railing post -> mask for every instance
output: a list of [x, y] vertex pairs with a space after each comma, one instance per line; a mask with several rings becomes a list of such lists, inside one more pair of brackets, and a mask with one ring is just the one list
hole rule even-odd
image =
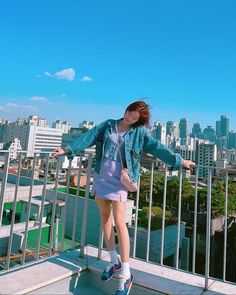
[[82, 225], [81, 240], [80, 257], [83, 258], [84, 258], [84, 251], [86, 240], [86, 231], [87, 223], [88, 207], [89, 201], [90, 187], [90, 183], [92, 164], [92, 154], [89, 154], [88, 161], [87, 173], [86, 186], [85, 196], [84, 203], [83, 220]]
[[11, 221], [11, 224], [9, 240], [8, 246], [7, 257], [6, 265], [6, 269], [9, 270], [10, 264], [10, 258], [12, 246], [13, 237], [14, 221], [15, 223], [16, 209], [17, 197], [18, 193], [20, 178], [21, 162], [21, 158], [22, 154], [20, 152], [18, 159], [18, 166], [16, 182], [15, 193], [14, 195], [13, 206]]
[[5, 156], [4, 163], [4, 169], [2, 179], [1, 193], [0, 198], [0, 228], [2, 224], [3, 213], [4, 207], [4, 202], [5, 192], [7, 185], [8, 173], [8, 169], [10, 160], [10, 156], [8, 151]]
[[139, 204], [140, 192], [140, 175], [139, 177], [138, 184], [138, 188], [136, 196], [136, 200], [135, 213], [135, 221], [134, 232], [133, 249], [133, 258], [137, 257], [136, 256], [137, 237], [138, 223]]
[[146, 260], [147, 261], [149, 261], [150, 243], [151, 231], [151, 223], [152, 209], [152, 205], [153, 189], [153, 185], [154, 169], [154, 161], [152, 161], [151, 176], [150, 188], [149, 201], [149, 205], [148, 222], [148, 230], [147, 243]]
[[54, 237], [54, 228], [56, 213], [56, 206], [58, 191], [58, 187], [59, 181], [58, 181], [60, 166], [60, 160], [61, 159], [57, 158], [56, 173], [56, 178], [54, 192], [55, 190], [54, 195], [52, 201], [52, 206], [51, 223], [50, 231], [49, 246], [49, 256], [53, 255], [52, 254], [53, 246], [55, 250], [55, 245], [54, 246], [53, 243], [54, 240], [54, 244], [55, 244]]
[[177, 235], [176, 252], [176, 268], [178, 271], [179, 265], [179, 256], [180, 238], [180, 233], [181, 227], [180, 229], [181, 217], [181, 213], [182, 195], [182, 182], [183, 176], [182, 169], [180, 169], [179, 186], [179, 190], [178, 207], [178, 218]]
[[224, 205], [225, 213], [225, 220], [224, 227], [225, 225], [224, 232], [224, 247], [223, 264], [223, 281], [226, 281], [226, 271], [227, 253], [227, 236], [228, 224], [227, 220], [228, 214], [228, 179], [228, 171], [226, 171], [226, 176], [225, 193], [225, 207]]
[[196, 240], [197, 234], [197, 215], [198, 207], [197, 209], [198, 201], [198, 183], [199, 169], [200, 168], [196, 167], [195, 184], [195, 190], [194, 207], [194, 224], [193, 241], [193, 257], [192, 255], [193, 264], [192, 262], [193, 273], [195, 273], [196, 257], [196, 244], [197, 238]]
[[67, 218], [68, 202], [69, 196], [70, 178], [71, 172], [72, 160], [69, 160], [68, 172], [67, 174], [66, 191], [65, 204], [64, 209], [64, 213], [62, 223], [62, 231], [61, 244], [60, 249], [61, 247], [61, 251], [64, 251], [64, 241], [66, 229], [66, 222]]
[[36, 162], [36, 153], [34, 153], [33, 162], [32, 170], [31, 181], [29, 195], [28, 203], [27, 208], [26, 218], [26, 222], [24, 236], [23, 244], [22, 249], [23, 254], [22, 259], [22, 265], [26, 264], [25, 263], [27, 242], [28, 236], [29, 222], [31, 209], [32, 195], [33, 193], [34, 177]]
[[206, 250], [205, 257], [206, 255], [205, 266], [205, 290], [208, 290], [209, 284], [209, 278], [210, 260], [210, 247], [211, 229], [211, 202], [212, 176], [212, 169], [210, 168], [208, 168], [208, 181], [207, 188], [208, 186], [207, 199], [207, 216], [206, 235]]
[[74, 210], [73, 214], [74, 214], [73, 222], [72, 237], [72, 247], [73, 249], [76, 245], [76, 233], [77, 223], [78, 211], [79, 203], [80, 185], [81, 178], [82, 166], [82, 155], [80, 155], [79, 168], [78, 174], [77, 177], [77, 185], [76, 196]]
[[163, 200], [163, 204], [162, 221], [162, 226], [161, 241], [161, 245], [160, 260], [160, 264], [163, 265], [164, 252], [164, 248], [165, 232], [165, 221], [166, 205], [167, 187], [167, 173], [168, 169], [167, 168], [167, 164], [165, 168], [164, 185]]
[[46, 157], [46, 170], [44, 174], [44, 182], [42, 196], [41, 208], [39, 218], [39, 226], [37, 239], [37, 243], [36, 248], [37, 246], [36, 253], [36, 260], [40, 259], [39, 258], [39, 254], [41, 241], [42, 229], [42, 221], [44, 213], [44, 208], [46, 192], [46, 189], [48, 177], [49, 154], [47, 154]]
[[102, 222], [101, 221], [99, 232], [99, 239], [98, 250], [98, 254], [97, 258], [100, 260], [101, 258], [103, 246], [104, 239], [104, 235], [102, 226]]

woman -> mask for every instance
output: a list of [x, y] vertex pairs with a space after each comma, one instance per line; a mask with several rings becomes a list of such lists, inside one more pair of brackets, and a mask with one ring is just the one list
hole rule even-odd
[[[71, 146], [67, 146], [65, 149], [59, 148], [55, 150], [54, 155], [59, 156], [66, 154], [70, 158], [87, 148], [96, 144], [96, 162], [95, 166], [93, 190], [95, 194], [98, 207], [100, 212], [105, 241], [110, 255], [111, 262], [104, 271], [101, 278], [104, 281], [109, 280], [115, 272], [121, 271], [119, 285], [116, 295], [128, 294], [132, 285], [133, 279], [129, 266], [130, 242], [128, 232], [125, 221], [125, 207], [127, 199], [127, 190], [120, 181], [121, 170], [123, 166], [127, 167], [130, 177], [134, 183], [138, 180], [140, 172], [140, 159], [142, 151], [149, 153], [163, 161], [173, 170], [178, 170], [182, 166], [187, 169], [191, 169], [196, 165], [191, 161], [183, 160], [180, 155], [176, 154], [152, 137], [149, 130], [145, 127], [149, 126], [150, 115], [149, 106], [143, 101], [136, 101], [127, 107], [123, 118], [116, 120], [107, 120], [87, 132], [77, 139]], [[115, 249], [115, 243], [114, 232], [112, 222], [112, 215], [114, 219], [116, 230], [118, 234], [120, 249], [120, 259]]]

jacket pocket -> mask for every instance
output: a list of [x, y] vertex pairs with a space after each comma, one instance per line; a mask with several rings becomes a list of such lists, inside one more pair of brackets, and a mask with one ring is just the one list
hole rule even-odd
[[134, 170], [138, 168], [140, 162], [141, 154], [141, 150], [139, 149], [132, 149], [131, 152], [132, 165]]

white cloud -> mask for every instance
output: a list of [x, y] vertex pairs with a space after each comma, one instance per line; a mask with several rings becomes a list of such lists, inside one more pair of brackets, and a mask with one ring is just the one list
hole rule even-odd
[[31, 96], [30, 100], [36, 102], [47, 102], [48, 100], [46, 97], [36, 96], [32, 97]]
[[18, 104], [14, 103], [8, 103], [4, 106], [6, 107], [13, 108], [18, 107]]
[[44, 75], [50, 77], [55, 78], [59, 80], [66, 80], [73, 81], [75, 78], [75, 70], [72, 68], [67, 68], [69, 69], [64, 69], [55, 73], [56, 74], [52, 74], [49, 72], [45, 72]]
[[3, 109], [7, 110], [18, 109], [16, 110], [23, 109], [33, 109], [31, 110], [35, 109], [35, 107], [31, 105], [21, 105], [14, 103], [7, 103], [6, 105], [2, 107]]
[[89, 82], [94, 80], [90, 77], [88, 76], [84, 76], [79, 80], [82, 82]]

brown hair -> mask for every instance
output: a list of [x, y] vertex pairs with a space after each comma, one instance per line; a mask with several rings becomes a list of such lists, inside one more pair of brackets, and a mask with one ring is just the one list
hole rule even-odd
[[143, 126], [150, 127], [150, 116], [149, 105], [147, 105], [144, 101], [140, 100], [132, 103], [126, 108], [125, 113], [128, 111], [130, 112], [133, 111], [137, 111], [140, 113], [140, 117], [138, 121], [134, 124], [133, 123], [133, 127]]

